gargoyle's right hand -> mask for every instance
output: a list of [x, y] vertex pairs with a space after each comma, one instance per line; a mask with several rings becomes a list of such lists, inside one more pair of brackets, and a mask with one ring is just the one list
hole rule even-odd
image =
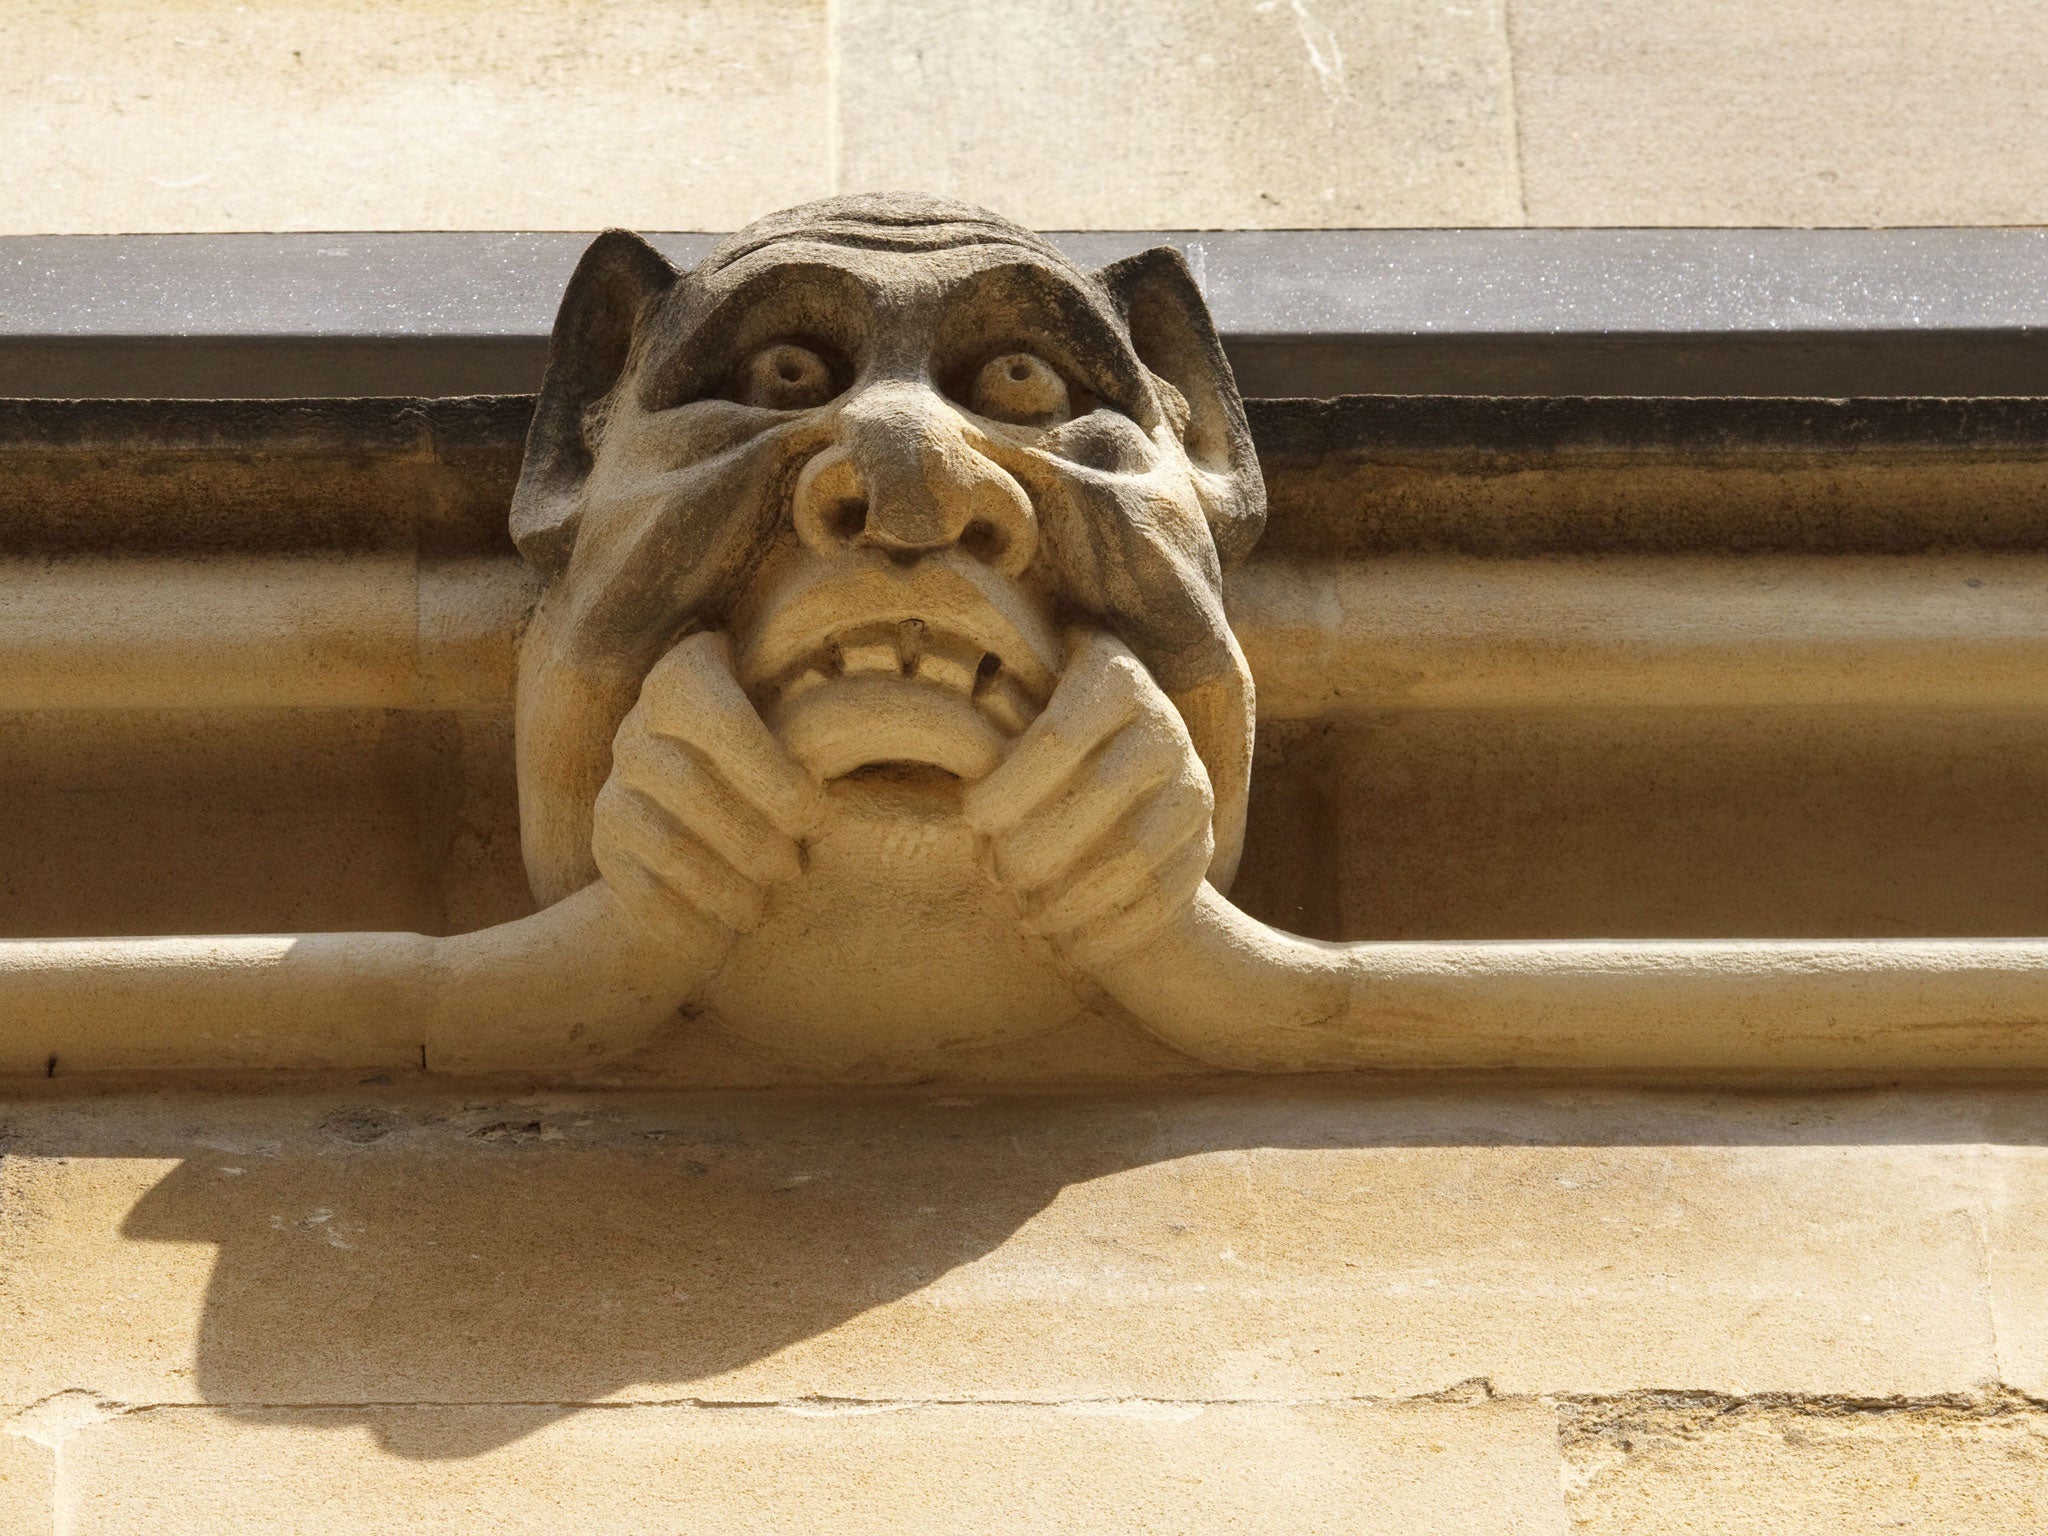
[[1007, 758], [964, 796], [966, 820], [989, 839], [993, 874], [1020, 898], [1028, 928], [1048, 937], [1071, 962], [1090, 972], [1149, 944], [1180, 918], [1197, 898], [1214, 852], [1212, 786], [1184, 722], [1142, 662], [1120, 641], [1103, 632], [1077, 635], [1064, 673], [1045, 709], [1018, 739]]
[[611, 772], [595, 804], [592, 852], [606, 883], [641, 926], [694, 943], [718, 945], [759, 925], [770, 887], [795, 877], [803, 868], [801, 840], [812, 831], [822, 807], [822, 787], [772, 736], [733, 675], [728, 638], [721, 633], [698, 633], [677, 644], [651, 670], [614, 740]]

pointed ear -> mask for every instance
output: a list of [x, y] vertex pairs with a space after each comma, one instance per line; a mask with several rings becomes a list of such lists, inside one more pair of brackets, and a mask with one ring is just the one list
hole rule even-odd
[[1180, 393], [1187, 407], [1183, 441], [1196, 470], [1199, 496], [1222, 562], [1227, 568], [1248, 553], [1264, 528], [1266, 506], [1264, 485], [1240, 396], [1202, 294], [1179, 250], [1163, 245], [1115, 262], [1098, 274], [1125, 318], [1135, 348], [1145, 367]]
[[628, 360], [637, 329], [649, 303], [676, 282], [678, 271], [644, 239], [621, 229], [602, 233], [585, 252], [567, 286], [554, 324], [543, 383], [529, 431], [510, 515], [510, 532], [523, 557], [544, 575], [555, 576], [568, 562], [581, 514], [581, 490], [591, 468], [590, 412], [617, 384]]

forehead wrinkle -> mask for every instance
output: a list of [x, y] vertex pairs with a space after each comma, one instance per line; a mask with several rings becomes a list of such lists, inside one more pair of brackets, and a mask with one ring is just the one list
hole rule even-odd
[[872, 206], [857, 212], [828, 204], [789, 212], [819, 214], [807, 220], [773, 215], [728, 237], [706, 259], [701, 270], [708, 273], [745, 260], [761, 250], [785, 243], [802, 243], [878, 253], [934, 254], [953, 249], [993, 245], [1011, 246], [1061, 260], [1061, 252], [1039, 234], [982, 210], [960, 205], [941, 210], [930, 208], [896, 214]]

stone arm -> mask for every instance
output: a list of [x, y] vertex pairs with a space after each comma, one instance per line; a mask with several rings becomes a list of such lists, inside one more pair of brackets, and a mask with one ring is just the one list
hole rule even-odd
[[[2048, 1067], [2048, 943], [2039, 940], [1322, 943], [1284, 934], [1250, 918], [1205, 884], [1162, 933], [1095, 970], [1095, 979], [1151, 1033], [1198, 1060], [1226, 1069], [1279, 1072], [1364, 1068], [1661, 1072], [1967, 1072]], [[0, 1073], [177, 1068], [573, 1069], [623, 1057], [653, 1034], [699, 984], [705, 960], [646, 937], [602, 882], [526, 919], [452, 939], [381, 933], [0, 942]]]
[[1208, 883], [1207, 785], [1183, 724], [1135, 657], [1107, 635], [1082, 638], [1054, 697], [1005, 762], [967, 794], [967, 815], [990, 837], [995, 877], [1011, 886], [1031, 923], [1155, 1037], [1212, 1067], [1264, 1073], [1355, 1068], [1713, 1073], [1868, 1070], [1953, 1071], [2048, 1064], [2048, 942], [2041, 939], [1809, 941], [1752, 940], [1324, 943], [1284, 933], [1241, 911]]
[[1095, 978], [1153, 1035], [1211, 1066], [1244, 1071], [1293, 1072], [1346, 1069], [1606, 1072], [1681, 1076], [1849, 1072], [1958, 1074], [2048, 1067], [2048, 941], [2033, 938], [1942, 940], [1730, 940], [1328, 943], [1293, 936], [1253, 919], [1207, 885], [1154, 941], [1098, 968]]
[[[1177, 717], [1127, 651], [1099, 636], [1082, 644], [1050, 706], [966, 804], [990, 837], [992, 873], [1018, 896], [1025, 918], [1152, 1035], [1213, 1067], [1270, 1073], [1355, 1068], [1670, 1072], [1966, 1072], [2048, 1066], [2048, 940], [1321, 943], [1280, 932], [1242, 912], [1205, 882], [1207, 785]], [[614, 746], [618, 769], [597, 814], [600, 879], [531, 917], [465, 936], [353, 933], [0, 942], [0, 1072], [283, 1067], [575, 1070], [621, 1059], [652, 1037], [721, 964], [731, 939], [757, 916], [766, 887], [800, 867], [795, 845], [815, 788], [793, 773], [733, 685], [718, 636], [687, 640], [657, 669]], [[704, 879], [703, 850], [723, 850], [728, 873]]]
[[104, 1069], [422, 1066], [438, 1070], [570, 1070], [624, 1057], [648, 1040], [722, 964], [736, 936], [758, 923], [769, 886], [801, 870], [798, 840], [816, 813], [821, 790], [778, 746], [733, 680], [723, 635], [697, 634], [678, 645], [650, 672], [614, 741], [612, 770], [597, 803], [593, 852], [601, 877], [530, 917], [443, 939], [403, 933], [339, 933], [0, 942], [0, 1073]]
[[622, 1055], [646, 1038], [698, 984], [705, 957], [647, 938], [602, 881], [532, 916], [475, 933], [443, 938], [375, 932], [0, 941], [0, 1074], [95, 1070], [427, 1067], [438, 1070], [564, 1069]]

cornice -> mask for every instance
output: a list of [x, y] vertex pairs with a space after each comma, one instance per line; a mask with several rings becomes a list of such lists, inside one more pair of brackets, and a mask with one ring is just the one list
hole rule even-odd
[[[1917, 230], [1630, 229], [1085, 232], [1054, 237], [1082, 261], [1098, 264], [1162, 242], [1181, 248], [1201, 282], [1245, 394], [1253, 396], [1323, 396], [1356, 393], [1831, 395], [2022, 394], [2048, 392], [2048, 230], [1925, 227]], [[0, 237], [0, 396], [267, 396], [520, 394], [536, 387], [556, 300], [587, 233], [354, 233]], [[679, 263], [702, 256], [716, 236], [668, 233], [653, 241]]]

